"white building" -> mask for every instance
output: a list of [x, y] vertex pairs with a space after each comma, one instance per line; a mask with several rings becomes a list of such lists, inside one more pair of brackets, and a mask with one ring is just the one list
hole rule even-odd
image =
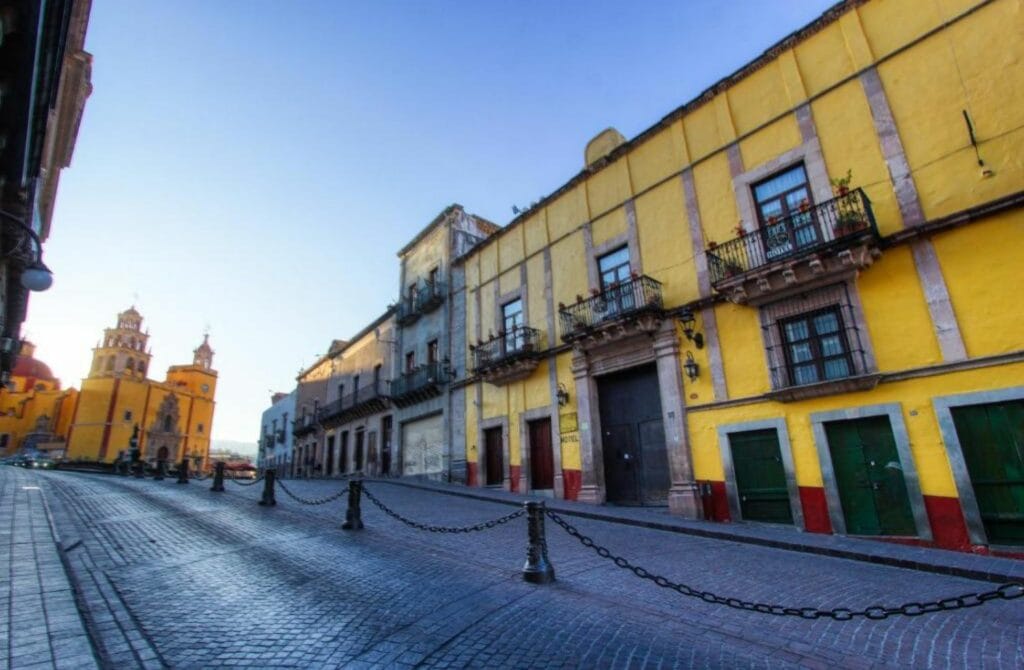
[[262, 424], [257, 455], [257, 466], [261, 468], [276, 468], [282, 475], [290, 470], [293, 450], [292, 423], [295, 417], [296, 391], [288, 393], [273, 393], [271, 407], [262, 413]]

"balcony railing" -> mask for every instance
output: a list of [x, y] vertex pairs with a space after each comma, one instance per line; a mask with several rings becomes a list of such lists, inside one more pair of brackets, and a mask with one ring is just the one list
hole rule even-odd
[[304, 435], [314, 431], [316, 427], [315, 417], [311, 414], [296, 418], [293, 429], [293, 436], [299, 436]]
[[606, 287], [602, 292], [592, 297], [567, 306], [560, 305], [559, 315], [563, 340], [570, 341], [582, 334], [605, 323], [617, 321], [644, 312], [659, 311], [663, 308], [661, 283], [645, 274], [632, 279]]
[[868, 236], [878, 237], [877, 227], [869, 200], [861, 188], [777, 220], [771, 220], [761, 228], [710, 249], [707, 254], [712, 285], [779, 261], [796, 258], [832, 248], [841, 247], [845, 243]]
[[397, 305], [395, 318], [398, 325], [403, 326], [408, 325], [414, 322], [421, 316], [421, 312], [417, 307], [415, 298], [402, 298]]
[[509, 332], [500, 334], [496, 337], [472, 348], [474, 365], [474, 372], [480, 373], [488, 369], [526, 357], [535, 356], [540, 348], [540, 330], [523, 326], [518, 326]]
[[442, 282], [434, 281], [432, 282], [426, 282], [418, 289], [416, 304], [418, 310], [423, 314], [431, 312], [443, 303], [446, 295], [446, 285]]
[[390, 382], [390, 398], [400, 405], [439, 394], [441, 386], [449, 381], [449, 375], [447, 367], [438, 362], [426, 364], [412, 371], [405, 373]]
[[384, 408], [388, 396], [383, 392], [383, 385], [379, 383], [358, 389], [336, 400], [326, 404], [319, 409], [319, 421], [341, 423], [349, 419], [370, 414]]

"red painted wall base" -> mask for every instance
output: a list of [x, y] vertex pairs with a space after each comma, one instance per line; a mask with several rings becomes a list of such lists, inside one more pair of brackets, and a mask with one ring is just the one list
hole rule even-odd
[[509, 469], [510, 479], [510, 492], [519, 492], [519, 487], [521, 472], [521, 466], [514, 465], [510, 465]]
[[581, 487], [582, 482], [581, 477], [581, 471], [564, 469], [563, 472], [564, 498], [567, 500], [577, 500]]
[[804, 487], [800, 486], [799, 492], [806, 531], [811, 532], [829, 534], [833, 532], [828, 512], [824, 489], [820, 487]]
[[471, 462], [467, 462], [467, 486], [474, 487], [479, 485], [478, 472], [478, 467], [477, 463]]

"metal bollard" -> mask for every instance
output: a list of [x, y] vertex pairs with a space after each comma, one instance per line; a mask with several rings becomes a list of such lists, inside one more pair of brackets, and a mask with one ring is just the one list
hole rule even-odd
[[145, 465], [143, 461], [139, 460], [133, 464], [134, 476], [136, 478], [145, 478]]
[[349, 530], [360, 530], [365, 528], [361, 518], [361, 504], [362, 481], [357, 479], [353, 479], [349, 481], [348, 506], [346, 512], [346, 519], [342, 526], [342, 529]]
[[258, 504], [262, 506], [276, 506], [275, 492], [274, 487], [275, 476], [276, 472], [275, 469], [267, 469], [264, 474], [264, 487], [261, 499]]
[[189, 471], [188, 458], [184, 457], [181, 462], [179, 466], [177, 484], [189, 484]]
[[166, 461], [163, 459], [158, 459], [157, 462], [155, 472], [153, 478], [155, 480], [164, 480], [166, 473]]
[[210, 490], [216, 492], [224, 492], [224, 473], [225, 463], [221, 461], [215, 462], [215, 470], [213, 482]]
[[545, 511], [545, 502], [525, 502], [527, 514], [528, 528], [528, 535], [527, 558], [523, 568], [523, 579], [528, 582], [539, 584], [545, 584], [555, 580], [554, 568], [548, 560], [544, 521]]

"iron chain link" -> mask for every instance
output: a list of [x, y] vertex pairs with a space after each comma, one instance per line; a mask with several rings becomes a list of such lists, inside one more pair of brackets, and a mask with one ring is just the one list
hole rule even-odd
[[592, 549], [601, 557], [610, 560], [618, 567], [631, 572], [638, 577], [652, 582], [660, 587], [676, 591], [683, 596], [697, 598], [710, 604], [724, 605], [731, 608], [778, 616], [791, 616], [810, 620], [827, 618], [838, 621], [846, 621], [860, 617], [872, 620], [879, 620], [898, 615], [912, 617], [933, 613], [975, 607], [995, 599], [1010, 600], [1024, 597], [1024, 584], [1012, 582], [1003, 584], [990, 591], [962, 595], [926, 603], [912, 602], [895, 607], [874, 605], [859, 611], [847, 608], [820, 609], [812, 607], [795, 608], [772, 604], [754, 602], [718, 595], [709, 591], [702, 591], [682, 583], [677, 583], [631, 563], [628, 559], [614, 554], [608, 549], [595, 543], [593, 539], [583, 534], [553, 511], [546, 510], [547, 517], [586, 547]]
[[522, 516], [526, 513], [525, 509], [521, 509], [502, 517], [469, 526], [457, 527], [439, 526], [426, 524], [414, 521], [405, 517], [390, 509], [368, 491], [364, 484], [362, 491], [365, 496], [377, 507], [387, 515], [409, 526], [417, 529], [435, 533], [466, 533], [487, 530], [506, 523]]
[[224, 477], [225, 481], [229, 481], [239, 486], [252, 486], [262, 481], [265, 477], [261, 474], [259, 477], [249, 482], [242, 482], [234, 478], [230, 478]]
[[288, 497], [301, 504], [315, 506], [328, 503], [338, 499], [348, 493], [348, 488], [344, 488], [335, 494], [321, 498], [305, 499], [298, 496], [290, 490], [287, 487], [282, 480], [276, 480], [276, 483]]

